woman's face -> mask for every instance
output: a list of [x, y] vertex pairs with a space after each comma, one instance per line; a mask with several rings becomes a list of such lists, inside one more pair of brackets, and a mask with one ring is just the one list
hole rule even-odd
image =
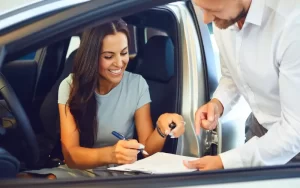
[[106, 82], [114, 84], [118, 84], [121, 80], [123, 76], [123, 74], [126, 68], [129, 61], [128, 45], [128, 41], [127, 37], [124, 33], [120, 32], [118, 32], [115, 34], [107, 35], [103, 40], [102, 44], [102, 48], [100, 53], [99, 64], [99, 71], [101, 79], [106, 81]]

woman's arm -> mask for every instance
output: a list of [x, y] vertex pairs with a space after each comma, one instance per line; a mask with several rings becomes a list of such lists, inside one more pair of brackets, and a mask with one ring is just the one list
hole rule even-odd
[[70, 110], [68, 106], [61, 104], [59, 104], [60, 123], [61, 137], [62, 149], [63, 153], [66, 163], [70, 168], [85, 169], [95, 168], [95, 167], [113, 163], [112, 158], [112, 147], [98, 148], [88, 148], [80, 147], [79, 140], [79, 133], [76, 127], [75, 121], [73, 116], [70, 112]]
[[141, 144], [145, 145], [145, 150], [151, 155], [157, 152], [161, 151], [164, 145], [166, 138], [161, 137], [158, 133], [158, 132], [153, 129], [153, 125], [150, 112], [150, 104], [148, 103], [143, 106], [137, 110], [136, 109], [135, 116], [135, 123], [138, 136], [138, 139]]
[[145, 145], [145, 150], [151, 155], [162, 150], [163, 147], [167, 136], [169, 131], [170, 131], [169, 125], [173, 122], [177, 125], [175, 129], [172, 131], [174, 137], [178, 137], [184, 133], [184, 124], [183, 119], [180, 115], [176, 114], [170, 114], [166, 113], [160, 116], [157, 122], [157, 125], [165, 136], [164, 138], [160, 135], [156, 129], [153, 129], [153, 124], [151, 118], [150, 107], [150, 103], [146, 104], [140, 108], [135, 112], [135, 121], [139, 142]]
[[[122, 164], [131, 163], [136, 160], [137, 153], [137, 148], [139, 148], [139, 144], [135, 141], [120, 141], [115, 145], [110, 147], [96, 148], [88, 148], [80, 147], [79, 137], [79, 133], [76, 127], [76, 124], [68, 106], [59, 103], [60, 124], [61, 136], [62, 149], [65, 160], [69, 168], [84, 169], [89, 169], [109, 164]], [[129, 149], [131, 148], [136, 148], [136, 149]]]

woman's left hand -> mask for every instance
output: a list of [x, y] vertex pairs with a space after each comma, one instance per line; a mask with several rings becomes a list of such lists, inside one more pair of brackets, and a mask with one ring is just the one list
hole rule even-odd
[[[181, 115], [173, 113], [164, 113], [166, 114], [162, 114], [158, 119], [157, 123], [157, 127], [160, 128], [161, 132], [165, 134], [166, 135], [170, 135], [172, 139], [173, 138], [177, 138], [183, 134], [185, 130], [185, 123], [183, 118]], [[172, 131], [171, 128], [169, 126], [171, 123], [175, 123], [176, 125], [176, 126]]]

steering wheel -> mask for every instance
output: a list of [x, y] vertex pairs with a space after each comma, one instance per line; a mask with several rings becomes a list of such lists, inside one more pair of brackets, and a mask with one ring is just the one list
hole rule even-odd
[[5, 78], [5, 77], [1, 72], [0, 75], [0, 94], [2, 95], [8, 106], [12, 112], [16, 120], [17, 124], [17, 129], [20, 129], [24, 139], [26, 143], [29, 150], [28, 154], [27, 151], [28, 157], [26, 156], [25, 162], [31, 166], [35, 165], [39, 158], [39, 151], [37, 141], [28, 118], [21, 104], [14, 91], [10, 85]]

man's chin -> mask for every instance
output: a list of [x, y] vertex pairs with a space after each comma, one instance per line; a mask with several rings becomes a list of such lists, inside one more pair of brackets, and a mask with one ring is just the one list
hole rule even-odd
[[218, 27], [220, 29], [226, 29], [235, 23], [225, 20], [227, 21], [223, 20], [219, 20], [221, 21], [214, 21], [214, 22], [217, 28]]

